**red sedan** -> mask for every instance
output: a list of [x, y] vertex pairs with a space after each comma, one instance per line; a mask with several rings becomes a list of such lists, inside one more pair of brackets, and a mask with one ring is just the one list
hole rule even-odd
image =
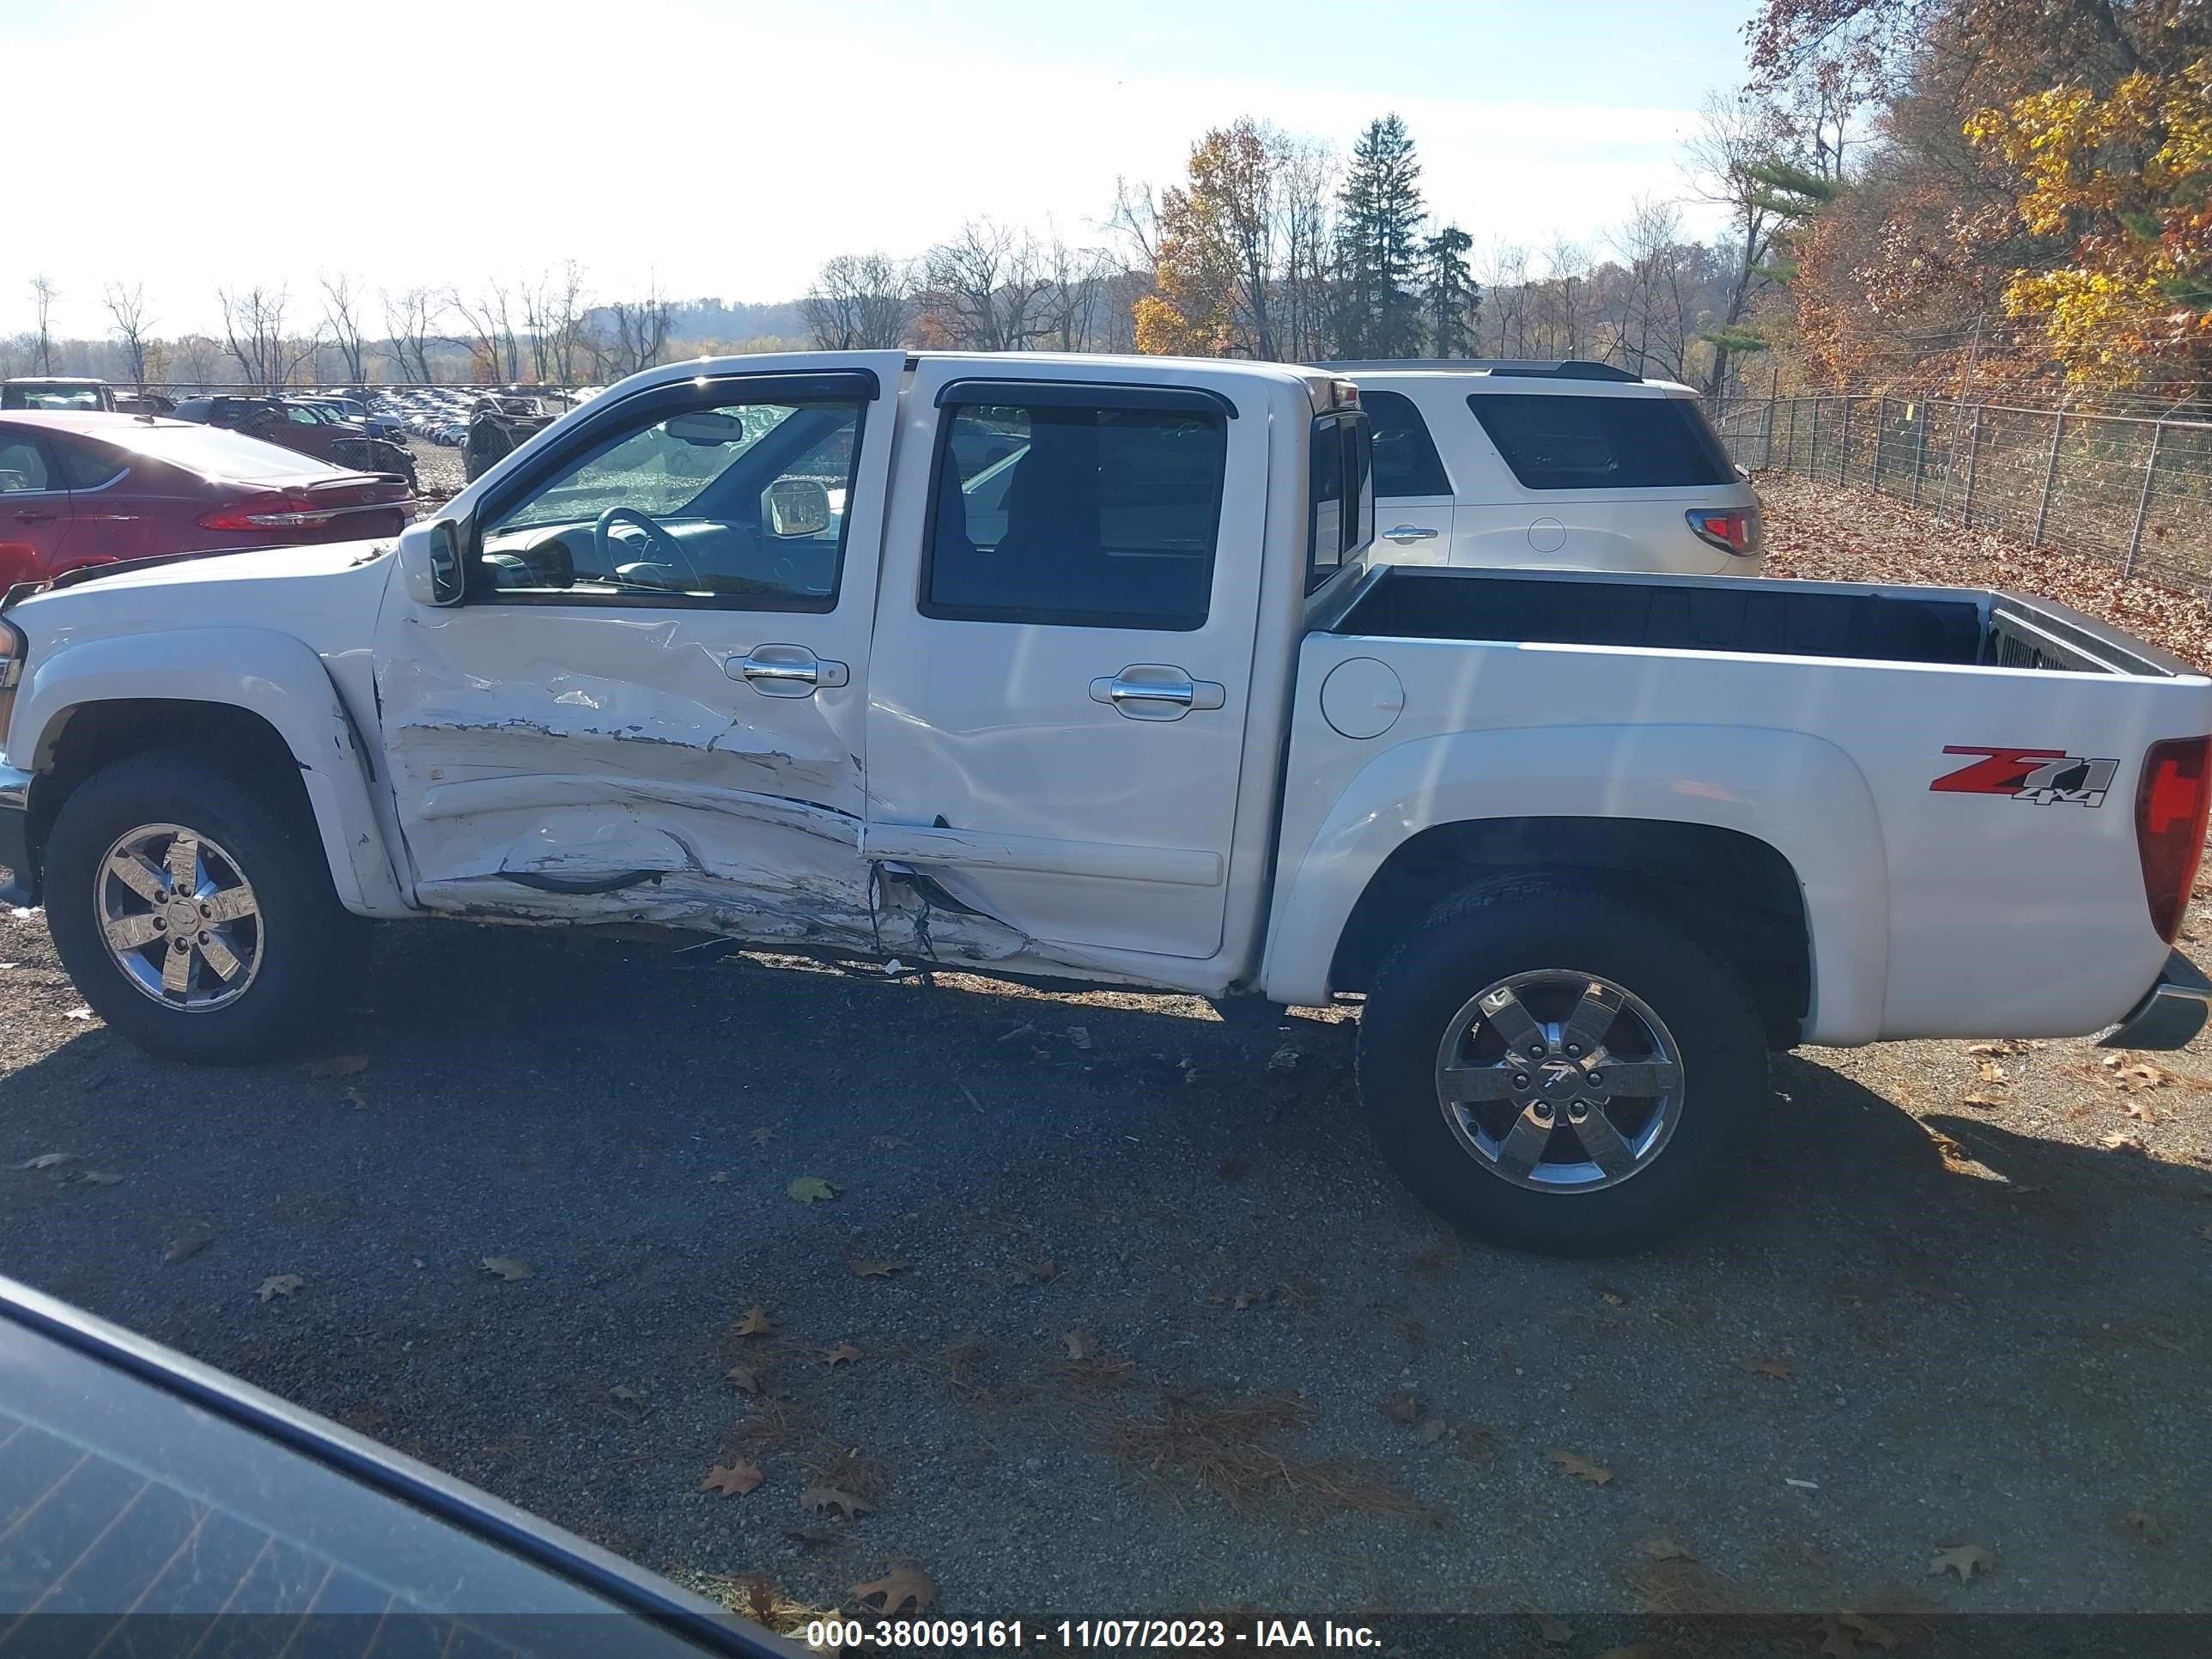
[[0, 592], [15, 582], [45, 580], [82, 567], [181, 552], [290, 545], [394, 536], [413, 516], [413, 495], [398, 478], [340, 469], [288, 449], [207, 426], [159, 417], [85, 411], [10, 411], [0, 416]]

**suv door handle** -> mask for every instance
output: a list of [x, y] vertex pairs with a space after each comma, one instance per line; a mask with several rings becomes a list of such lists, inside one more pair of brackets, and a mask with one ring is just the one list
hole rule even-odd
[[1193, 709], [1220, 709], [1225, 704], [1225, 688], [1218, 683], [1195, 680], [1181, 668], [1161, 665], [1132, 665], [1117, 675], [1091, 680], [1088, 692], [1093, 701], [1110, 706], [1127, 718], [1155, 720], [1178, 720]]
[[1439, 533], [1435, 528], [1401, 524], [1382, 532], [1385, 539], [1399, 544], [1435, 538]]
[[846, 664], [818, 659], [810, 648], [798, 645], [769, 644], [758, 646], [744, 656], [726, 659], [726, 673], [733, 679], [743, 679], [762, 695], [788, 698], [811, 696], [817, 690], [842, 688], [849, 684], [849, 672]]

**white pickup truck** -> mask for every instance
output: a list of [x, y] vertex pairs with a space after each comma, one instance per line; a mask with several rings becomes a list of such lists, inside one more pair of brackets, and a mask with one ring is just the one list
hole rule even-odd
[[1765, 1094], [1769, 1050], [1899, 1037], [2115, 1032], [2128, 1046], [2176, 1046], [2197, 1031], [2209, 988], [2172, 951], [2205, 836], [2212, 682], [2079, 615], [1993, 592], [1371, 566], [1370, 445], [1354, 384], [1322, 371], [1246, 363], [866, 352], [708, 360], [646, 372], [539, 434], [400, 540], [113, 566], [13, 592], [0, 611], [0, 853], [90, 1005], [157, 1053], [223, 1062], [267, 1055], [311, 1034], [366, 955], [365, 919], [447, 915], [545, 925], [649, 922], [795, 947], [1304, 1006], [1362, 994], [1359, 1090], [1377, 1144], [1420, 1197], [1477, 1235], [1523, 1248], [1591, 1252], [1652, 1237], [1707, 1197]]

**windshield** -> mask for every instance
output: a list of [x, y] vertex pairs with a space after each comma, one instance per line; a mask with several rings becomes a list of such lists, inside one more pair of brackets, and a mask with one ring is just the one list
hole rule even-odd
[[104, 406], [98, 387], [7, 387], [3, 404], [6, 408], [45, 410], [98, 410]]

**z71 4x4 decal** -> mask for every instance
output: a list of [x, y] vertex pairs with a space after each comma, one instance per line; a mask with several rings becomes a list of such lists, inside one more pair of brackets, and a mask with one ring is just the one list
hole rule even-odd
[[1944, 754], [1982, 757], [1931, 781], [1931, 791], [2002, 796], [2033, 804], [2076, 804], [2093, 808], [2101, 806], [2118, 769], [2118, 759], [2081, 757], [2052, 749], [1945, 745]]

